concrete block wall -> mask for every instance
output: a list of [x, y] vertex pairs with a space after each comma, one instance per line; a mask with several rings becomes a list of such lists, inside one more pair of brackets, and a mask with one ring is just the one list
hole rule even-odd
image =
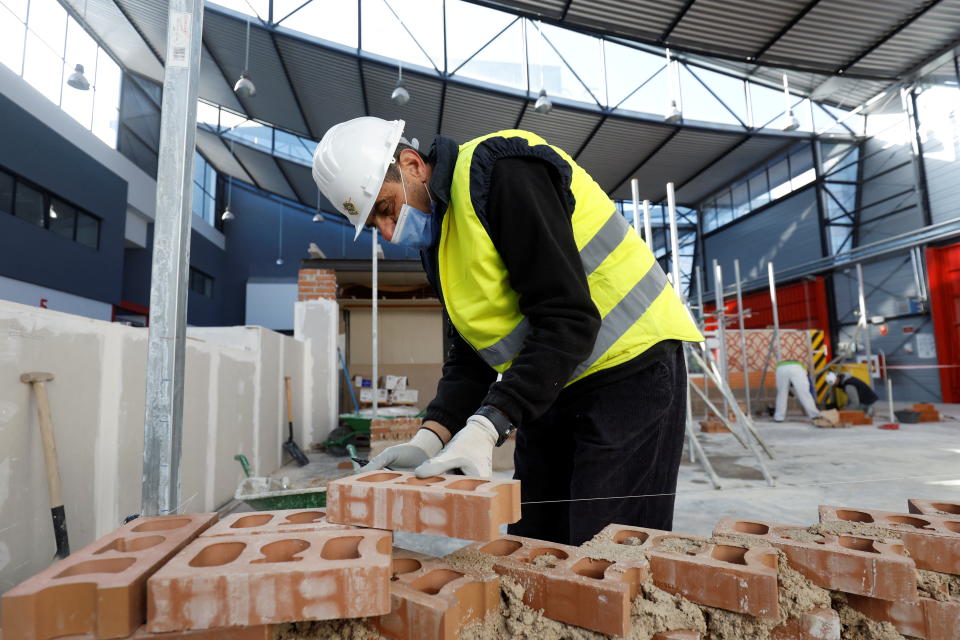
[[[125, 516], [140, 512], [147, 331], [0, 300], [0, 594], [48, 565], [55, 549], [35, 399], [29, 386], [19, 381], [20, 373], [45, 370], [56, 375], [47, 385], [58, 454], [71, 547], [78, 549], [119, 526]], [[283, 375], [291, 375], [293, 384], [295, 436], [302, 445], [312, 442], [304, 416], [315, 375], [309, 353], [313, 345], [257, 327], [190, 328], [187, 341], [181, 491], [183, 512], [213, 511], [231, 498], [243, 474], [233, 455], [245, 453], [258, 474], [269, 474], [281, 464], [281, 441], [287, 437]]]

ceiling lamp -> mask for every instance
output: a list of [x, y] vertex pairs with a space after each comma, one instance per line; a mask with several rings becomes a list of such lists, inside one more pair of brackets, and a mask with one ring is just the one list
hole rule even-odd
[[324, 222], [324, 218], [320, 213], [316, 213], [315, 215], [314, 213], [313, 219], [312, 219], [314, 223], [322, 223]]
[[403, 84], [402, 79], [402, 62], [398, 66], [398, 79], [395, 87], [392, 93], [391, 98], [392, 101], [399, 106], [404, 106], [410, 101], [410, 94]]
[[234, 91], [241, 96], [252, 97], [256, 94], [256, 88], [248, 71], [249, 67], [250, 21], [248, 17], [247, 22], [246, 37], [245, 60], [244, 69], [234, 87]]
[[320, 190], [318, 188], [317, 195], [317, 208], [316, 212], [313, 217], [312, 221], [315, 223], [323, 223], [325, 220], [320, 210], [321, 194]]
[[798, 129], [800, 124], [793, 111], [791, 105], [787, 74], [783, 74], [784, 100], [785, 109], [784, 114], [784, 125], [780, 128], [784, 131], [792, 131]]
[[671, 124], [678, 123], [682, 118], [682, 110], [677, 102], [680, 95], [679, 82], [679, 71], [676, 61], [672, 60], [669, 48], [665, 50], [669, 101], [667, 111], [664, 116], [664, 122]]
[[[231, 210], [232, 194], [232, 176], [228, 174], [227, 197], [227, 203], [221, 217], [221, 221], [231, 221], [235, 219], [235, 216]], [[230, 151], [233, 155], [233, 143], [230, 139]]]
[[535, 102], [534, 111], [541, 114], [549, 114], [553, 107], [552, 102], [545, 89], [541, 89]]
[[90, 84], [84, 74], [85, 70], [83, 64], [76, 64], [74, 72], [68, 77], [67, 83], [69, 86], [82, 91], [86, 91], [90, 89]]

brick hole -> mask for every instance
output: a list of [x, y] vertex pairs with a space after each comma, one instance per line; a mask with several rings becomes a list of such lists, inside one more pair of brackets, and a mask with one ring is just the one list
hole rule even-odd
[[479, 549], [480, 553], [497, 556], [507, 556], [515, 552], [523, 546], [521, 542], [515, 540], [505, 539], [500, 539], [491, 542]]
[[304, 511], [286, 516], [285, 521], [280, 525], [305, 524], [317, 522], [326, 516], [324, 511]]
[[874, 523], [874, 518], [869, 514], [861, 511], [847, 510], [837, 510], [836, 514], [839, 519], [846, 521], [850, 521], [864, 523]]
[[225, 565], [236, 560], [246, 547], [246, 543], [240, 542], [227, 542], [223, 543], [213, 544], [202, 549], [189, 563], [189, 566], [196, 567], [208, 567]]
[[939, 511], [946, 513], [960, 515], [960, 503], [931, 503], [931, 506]]
[[474, 479], [465, 479], [452, 482], [446, 488], [451, 490], [474, 491], [482, 485], [490, 483], [488, 482], [490, 481]]
[[102, 559], [90, 560], [73, 565], [55, 576], [55, 578], [64, 578], [82, 575], [102, 573], [120, 573], [126, 570], [136, 562], [136, 558], [110, 558], [108, 559]]
[[434, 484], [439, 482], [443, 482], [444, 478], [437, 476], [422, 478], [410, 478], [401, 483], [402, 484], [416, 485], [425, 486]]
[[396, 473], [377, 473], [371, 475], [358, 478], [355, 480], [366, 482], [384, 482], [396, 479], [402, 477], [402, 474]]
[[901, 524], [920, 529], [931, 529], [931, 522], [916, 517], [901, 515], [894, 516], [887, 516], [886, 519], [890, 522], [897, 524]]
[[244, 517], [239, 519], [230, 526], [230, 528], [246, 528], [262, 526], [271, 520], [273, 516], [269, 514], [258, 514]]
[[253, 563], [278, 563], [299, 561], [303, 559], [295, 556], [311, 546], [309, 542], [298, 539], [291, 539], [287, 540], [281, 540], [269, 543], [258, 549], [263, 557], [250, 561]]
[[573, 565], [570, 569], [576, 574], [590, 578], [600, 580], [604, 579], [606, 569], [614, 563], [606, 560], [591, 558], [583, 558]]
[[775, 553], [767, 553], [759, 556], [760, 562], [772, 569], [777, 569], [778, 565], [778, 555]]
[[746, 548], [726, 545], [716, 545], [711, 553], [711, 557], [718, 560], [732, 564], [745, 565], [747, 564], [745, 557], [747, 550]]
[[874, 553], [880, 553], [874, 545], [874, 541], [870, 539], [846, 536], [841, 536], [837, 539], [840, 545], [846, 548], [859, 551]]
[[142, 523], [132, 529], [133, 532], [144, 532], [167, 531], [181, 528], [190, 524], [191, 520], [186, 518], [176, 518], [172, 519], [156, 520]]
[[464, 574], [459, 572], [447, 569], [437, 569], [426, 574], [410, 583], [410, 586], [415, 589], [431, 595], [436, 595], [447, 584], [464, 576]]
[[387, 555], [392, 556], [392, 538], [393, 537], [389, 536], [378, 538], [376, 549], [378, 553]]
[[94, 553], [97, 555], [110, 551], [114, 551], [122, 553], [129, 553], [144, 550], [158, 545], [166, 539], [164, 536], [157, 535], [134, 538], [117, 538], [107, 545]]
[[960, 522], [952, 521], [943, 522], [943, 526], [952, 532], [956, 533], [960, 533]]
[[352, 536], [348, 537], [339, 537], [328, 540], [324, 545], [321, 551], [321, 558], [328, 560], [336, 560], [357, 559], [361, 557], [359, 551], [359, 544], [363, 538], [360, 536]]
[[741, 521], [734, 523], [733, 527], [735, 531], [745, 533], [756, 535], [763, 535], [768, 534], [770, 530], [768, 526], [760, 523]]
[[[524, 561], [533, 564], [537, 564], [541, 566], [553, 567], [556, 566], [556, 561], [567, 559], [569, 557], [567, 553], [559, 549], [549, 548], [540, 548], [532, 551]], [[543, 556], [552, 556], [552, 558], [548, 560], [544, 560], [545, 564], [537, 563], [533, 561]]]
[[649, 534], [641, 531], [636, 531], [627, 529], [617, 532], [614, 536], [613, 541], [618, 544], [633, 546], [639, 546], [645, 543], [649, 537]]
[[414, 559], [408, 558], [392, 558], [392, 575], [391, 580], [397, 581], [398, 575], [417, 571], [422, 567], [422, 563]]

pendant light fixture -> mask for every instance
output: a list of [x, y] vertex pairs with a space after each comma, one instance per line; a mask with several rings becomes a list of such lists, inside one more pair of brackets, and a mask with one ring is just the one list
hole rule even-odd
[[312, 221], [315, 223], [324, 223], [325, 219], [320, 210], [321, 193], [318, 188], [317, 197], [317, 205], [316, 212], [313, 217]]
[[[232, 175], [228, 174], [227, 197], [227, 203], [221, 217], [221, 221], [231, 221], [236, 218], [231, 209], [232, 195]], [[232, 139], [228, 141], [231, 154], [233, 156], [233, 142]]]
[[275, 262], [276, 266], [282, 266], [284, 263], [282, 256], [283, 228], [282, 224], [283, 222], [283, 210], [282, 206], [278, 205], [278, 255]]
[[665, 122], [672, 124], [679, 122], [682, 118], [682, 112], [678, 104], [679, 84], [679, 71], [671, 57], [669, 49], [665, 49], [668, 90], [669, 101], [664, 119]]
[[245, 64], [244, 69], [234, 87], [234, 91], [241, 96], [252, 97], [256, 94], [256, 88], [249, 73], [249, 59], [250, 37], [250, 20], [248, 16], [247, 20], [246, 31]]
[[792, 131], [799, 128], [799, 122], [794, 113], [790, 101], [790, 97], [788, 81], [788, 77], [786, 73], [783, 74], [784, 100], [784, 123], [782, 127], [782, 131]]
[[539, 59], [541, 87], [537, 98], [534, 105], [534, 112], [542, 114], [549, 114], [553, 107], [552, 102], [545, 89], [544, 74], [544, 48], [543, 35], [538, 21], [537, 26], [537, 30], [540, 36], [539, 47]]
[[[83, 65], [78, 63], [73, 71], [68, 78], [67, 82], [68, 86], [82, 91], [86, 91], [90, 89], [90, 84], [88, 80], [85, 76], [85, 70]], [[86, 0], [84, 1], [83, 17], [84, 25], [86, 22], [86, 15], [87, 3]]]
[[402, 62], [398, 62], [398, 79], [395, 87], [392, 93], [391, 98], [392, 101], [399, 106], [404, 106], [409, 102], [410, 98], [409, 92], [405, 87], [402, 80]]

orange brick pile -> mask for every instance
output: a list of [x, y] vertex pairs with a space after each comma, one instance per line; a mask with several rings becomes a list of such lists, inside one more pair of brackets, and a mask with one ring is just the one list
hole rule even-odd
[[872, 419], [865, 414], [862, 410], [839, 410], [840, 422], [855, 426], [862, 425], [869, 425], [873, 424]]
[[399, 440], [406, 441], [413, 437], [419, 429], [423, 419], [412, 417], [408, 418], [380, 418], [372, 419], [370, 425], [370, 442]]
[[912, 410], [920, 414], [919, 418], [919, 422], [937, 422], [941, 421], [941, 416], [932, 403], [916, 403], [912, 406]]
[[[354, 475], [329, 483], [329, 509], [238, 513], [217, 521], [215, 513], [140, 518], [60, 561], [3, 595], [3, 640], [134, 638], [144, 640], [271, 640], [295, 637], [416, 640], [456, 640], [465, 628], [473, 639], [626, 637], [636, 640], [816, 640], [918, 638], [925, 640], [960, 639], [960, 502], [909, 500], [909, 513], [820, 506], [820, 523], [811, 527], [733, 518], [722, 518], [709, 538], [612, 523], [580, 548], [498, 533], [500, 526], [519, 519], [519, 483], [450, 476], [418, 479], [408, 473], [376, 471]], [[479, 540], [445, 558], [434, 558], [392, 547], [392, 530], [430, 533]]]
[[298, 279], [298, 300], [302, 301], [307, 300], [321, 299], [336, 300], [338, 288], [335, 270], [325, 269], [309, 269], [305, 268], [299, 270]]
[[719, 419], [714, 416], [710, 416], [707, 420], [700, 421], [699, 423], [701, 427], [701, 432], [706, 433], [729, 433], [730, 431], [728, 427]]

